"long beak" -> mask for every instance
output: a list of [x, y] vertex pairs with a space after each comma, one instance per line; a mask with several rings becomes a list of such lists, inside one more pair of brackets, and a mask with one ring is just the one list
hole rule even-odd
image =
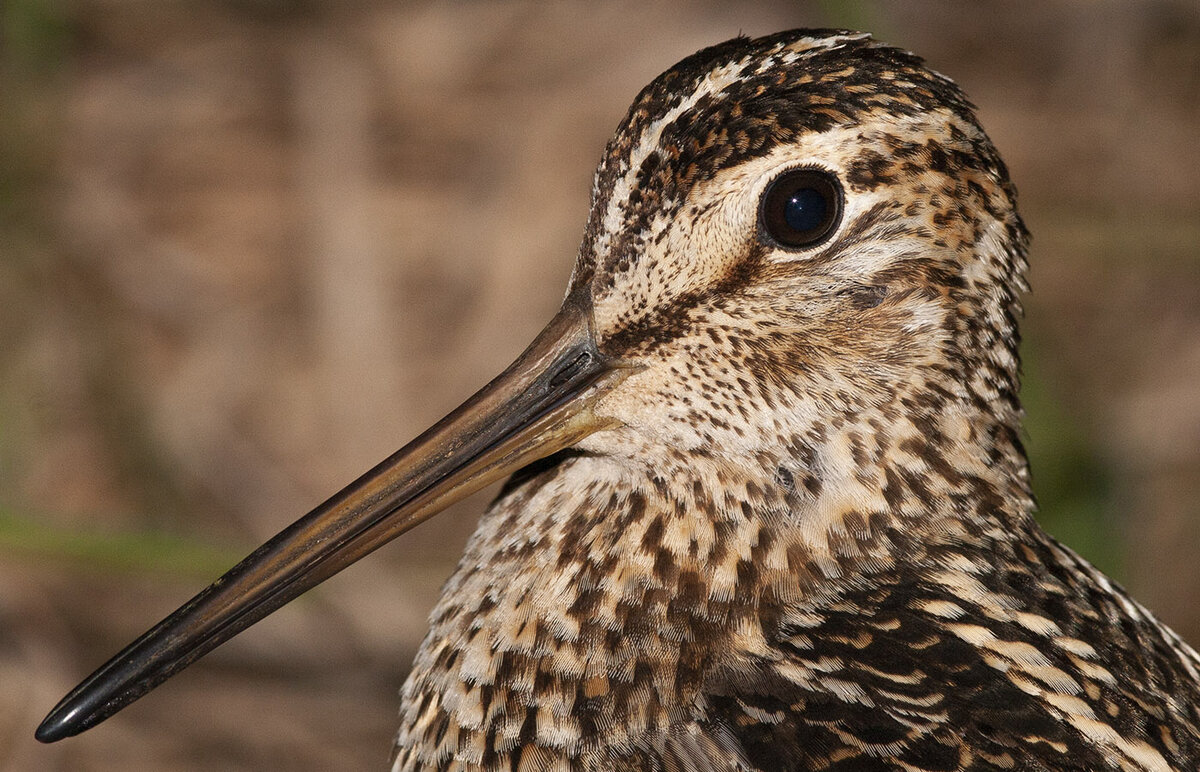
[[590, 314], [584, 303], [570, 301], [514, 364], [470, 399], [416, 439], [264, 544], [206, 589], [133, 642], [74, 689], [48, 715], [35, 732], [38, 740], [49, 743], [77, 734], [106, 719], [222, 643], [311, 588], [460, 499], [527, 464], [565, 448], [610, 425], [592, 414], [595, 401], [627, 376], [631, 369], [600, 354], [589, 329]]

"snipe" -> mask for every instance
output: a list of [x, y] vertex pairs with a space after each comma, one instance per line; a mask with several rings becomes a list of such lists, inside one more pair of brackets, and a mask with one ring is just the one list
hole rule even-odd
[[643, 90], [606, 149], [595, 179], [592, 209], [563, 309], [517, 362], [449, 417], [268, 543], [98, 671], [56, 707], [37, 732], [41, 740], [58, 740], [94, 725], [256, 620], [472, 490], [515, 472], [483, 518], [438, 606], [403, 693], [396, 770], [710, 770], [1195, 769], [1200, 766], [1200, 661], [1194, 651], [1102, 575], [1037, 528], [1020, 430], [1017, 345], [1027, 239], [1004, 165], [957, 87], [909, 54], [852, 32], [794, 31], [759, 39], [735, 39], [686, 58]]

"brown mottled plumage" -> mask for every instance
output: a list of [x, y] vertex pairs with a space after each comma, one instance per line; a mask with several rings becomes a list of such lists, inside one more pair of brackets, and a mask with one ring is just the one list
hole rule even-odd
[[[589, 298], [600, 351], [643, 367], [595, 407], [620, 423], [516, 475], [485, 515], [439, 605], [404, 692], [394, 769], [722, 770], [1193, 769], [1200, 765], [1197, 655], [1109, 581], [1038, 528], [1019, 433], [1017, 330], [1027, 241], [1006, 169], [957, 87], [910, 55], [856, 34], [814, 31], [731, 41], [689, 57], [642, 91], [605, 152], [570, 291]], [[786, 167], [809, 165], [832, 171], [845, 187], [845, 215], [834, 238], [812, 250], [785, 251], [764, 242], [757, 213], [765, 184]]]
[[847, 31], [794, 31], [754, 40], [739, 38], [688, 57], [644, 89], [609, 144], [596, 176], [592, 210], [563, 309], [519, 361], [455, 413], [276, 538], [100, 669], [52, 712], [37, 734], [47, 742], [77, 733], [116, 711], [237, 631], [487, 480], [519, 468], [487, 512], [443, 595], [404, 691], [393, 769], [545, 772], [572, 770], [906, 770], [1192, 770], [1200, 768], [1200, 658], [1117, 586], [1037, 527], [1020, 429], [1017, 345], [1027, 239], [1006, 169], [958, 88], [914, 56]]

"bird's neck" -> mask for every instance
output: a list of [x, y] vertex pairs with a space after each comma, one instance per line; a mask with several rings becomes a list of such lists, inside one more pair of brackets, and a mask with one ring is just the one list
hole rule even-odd
[[[433, 765], [453, 748], [474, 747], [480, 752], [535, 742], [569, 761], [600, 740], [627, 748], [668, 725], [677, 725], [695, 703], [707, 670], [766, 650], [782, 610], [809, 602], [838, 583], [867, 572], [899, 570], [935, 542], [958, 539], [1026, 517], [1031, 509], [1023, 457], [987, 447], [970, 421], [949, 413], [885, 430], [857, 421], [746, 456], [668, 452], [651, 465], [591, 456], [555, 458], [512, 482], [484, 517], [433, 615], [431, 629], [404, 690], [401, 758]], [[995, 443], [1010, 442], [996, 429]]]

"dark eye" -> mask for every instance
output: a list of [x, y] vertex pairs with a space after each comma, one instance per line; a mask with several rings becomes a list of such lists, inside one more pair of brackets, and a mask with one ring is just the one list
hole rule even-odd
[[807, 168], [786, 171], [770, 183], [763, 196], [760, 207], [761, 228], [770, 239], [783, 247], [793, 249], [811, 247], [827, 239], [836, 229], [841, 218], [842, 204], [842, 190], [835, 176], [823, 170]]

